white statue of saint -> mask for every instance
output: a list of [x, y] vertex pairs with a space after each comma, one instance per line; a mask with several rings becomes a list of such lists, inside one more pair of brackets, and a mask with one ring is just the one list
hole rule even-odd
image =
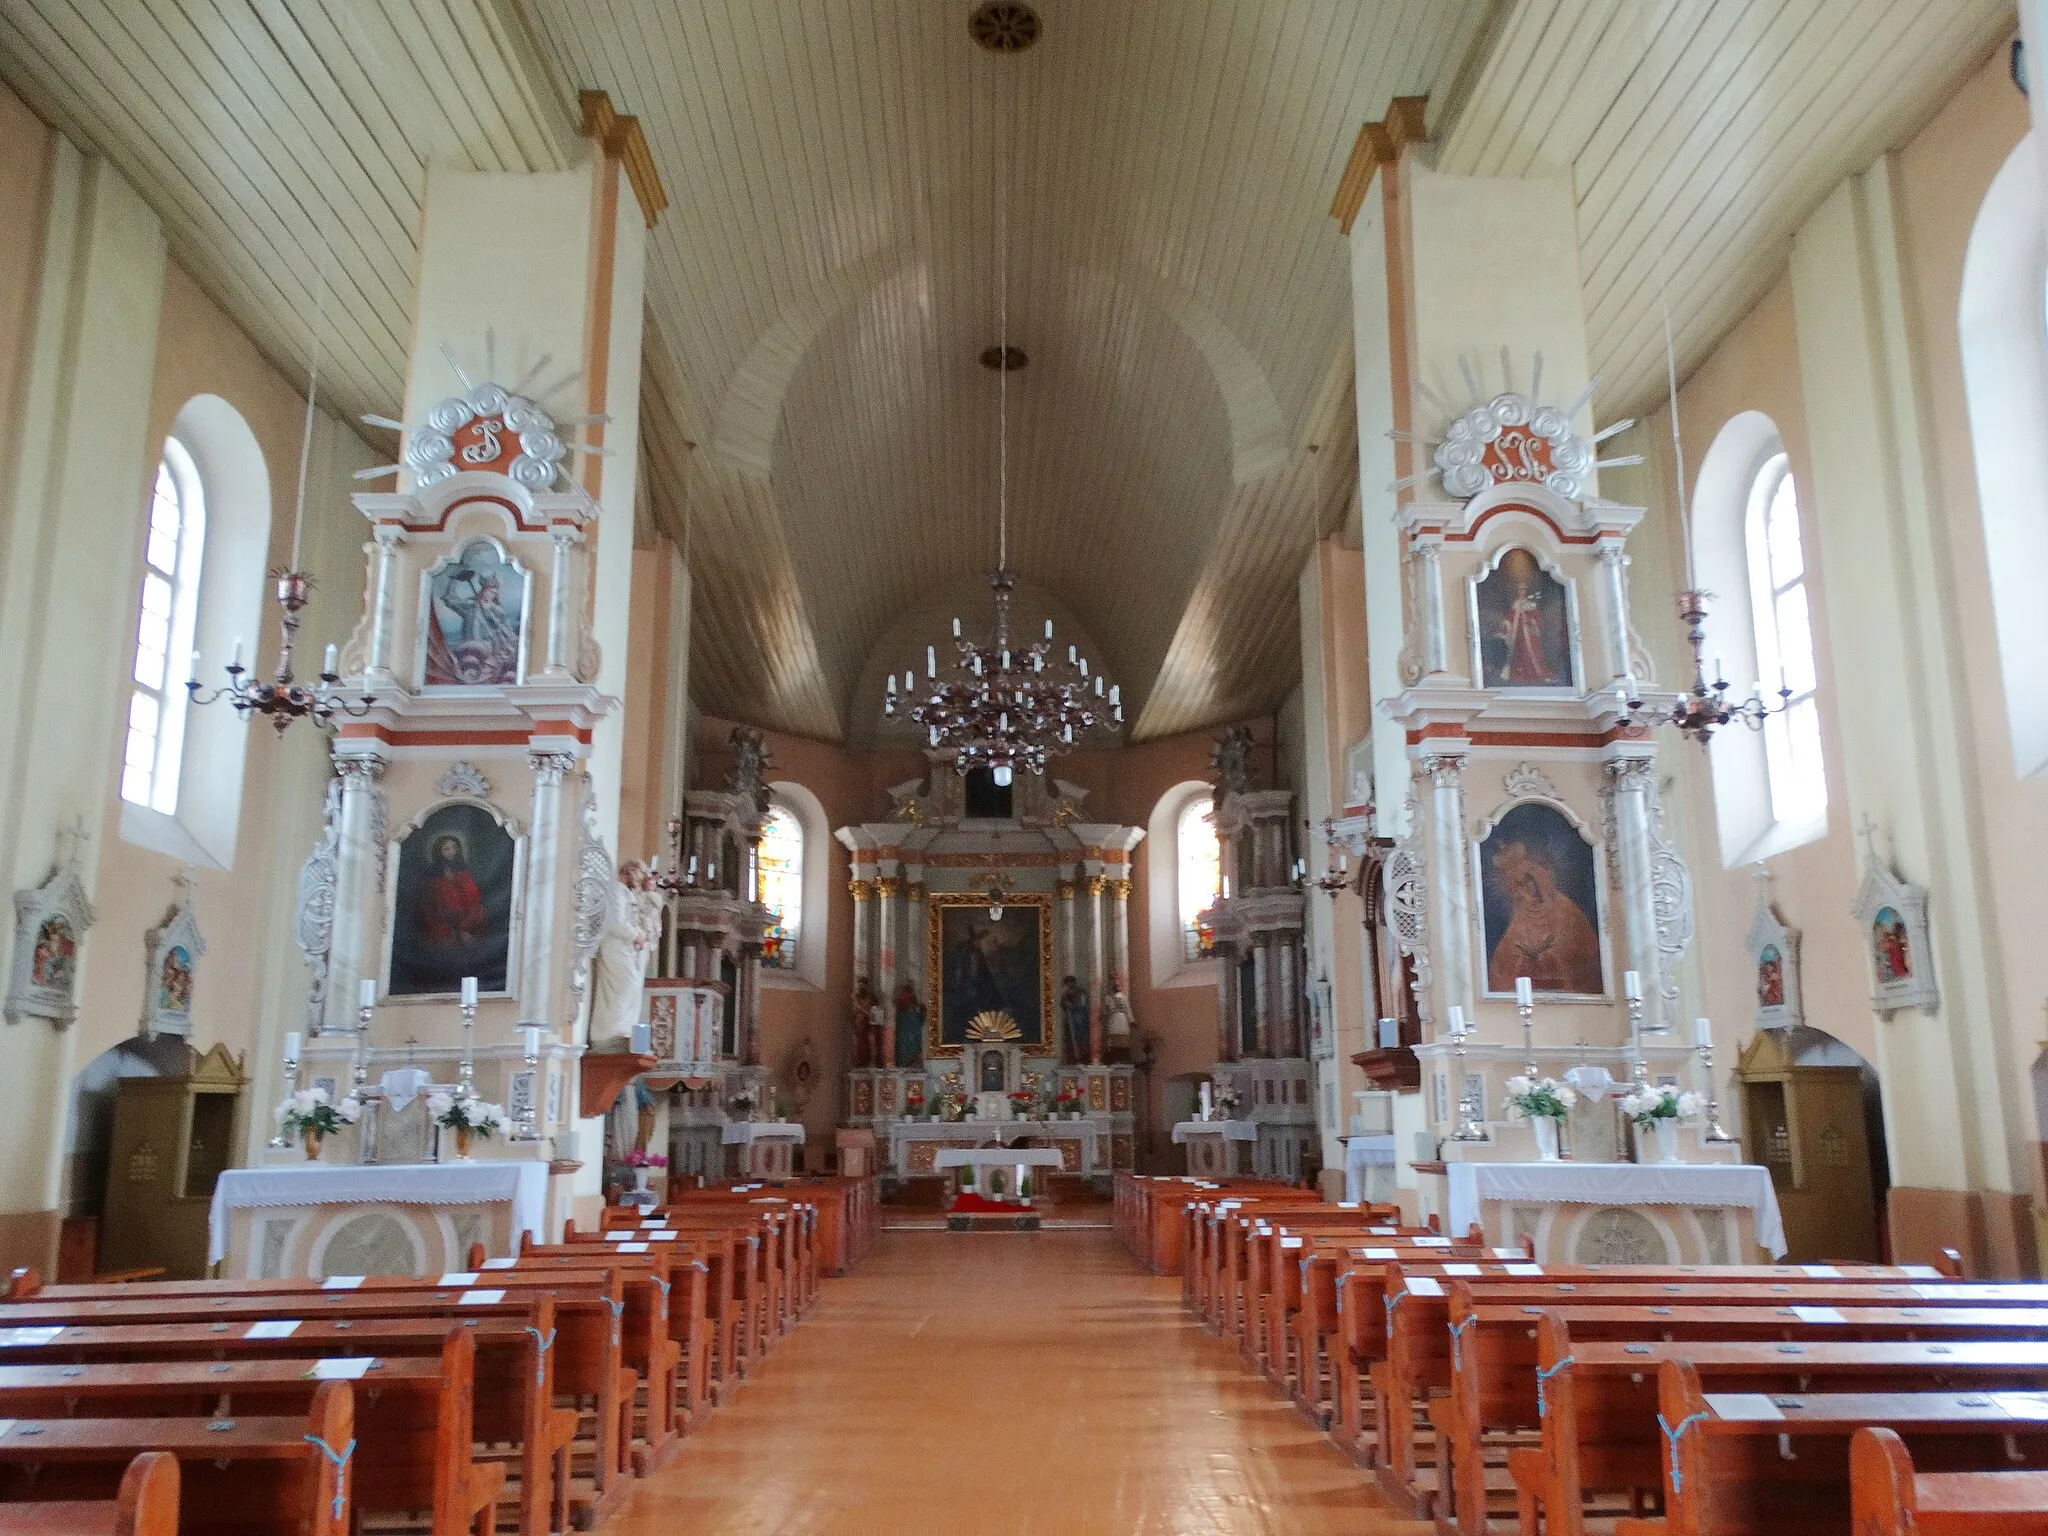
[[1112, 975], [1109, 994], [1105, 1000], [1103, 1011], [1106, 1052], [1118, 1052], [1127, 1059], [1131, 1046], [1131, 1017], [1128, 1002], [1119, 985], [1119, 978]]
[[631, 1034], [641, 1020], [642, 1000], [648, 955], [659, 941], [663, 899], [646, 867], [635, 859], [621, 864], [610, 898], [605, 923], [594, 958], [590, 1037], [593, 1043]]

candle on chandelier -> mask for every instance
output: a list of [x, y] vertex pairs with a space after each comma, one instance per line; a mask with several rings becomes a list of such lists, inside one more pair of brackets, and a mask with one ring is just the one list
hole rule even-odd
[[240, 669], [242, 660], [243, 643], [241, 638], [237, 637], [233, 641], [230, 666], [231, 670]]
[[887, 683], [887, 693], [893, 701], [897, 693], [897, 682], [893, 672], [888, 676]]
[[928, 645], [927, 650], [927, 672], [929, 677], [935, 680], [936, 676], [936, 654], [934, 646]]
[[957, 639], [961, 637], [962, 631], [960, 618], [956, 617], [952, 620], [952, 636]]
[[1053, 621], [1049, 618], [1045, 621], [1044, 628], [1044, 636], [1047, 641], [1052, 641], [1054, 633]]
[[475, 976], [466, 976], [461, 979], [461, 1006], [466, 1009], [475, 1009], [478, 1001], [478, 982]]
[[1070, 665], [1076, 664], [1078, 655], [1076, 646], [1070, 645], [1068, 649], [1068, 660]]
[[195, 647], [191, 652], [189, 676], [194, 684], [198, 683], [201, 663], [201, 651]]
[[338, 645], [330, 642], [325, 648], [323, 664], [323, 676], [338, 676]]
[[1526, 976], [1516, 977], [1515, 988], [1516, 999], [1518, 1008], [1529, 1008], [1533, 1006], [1533, 988], [1531, 980]]

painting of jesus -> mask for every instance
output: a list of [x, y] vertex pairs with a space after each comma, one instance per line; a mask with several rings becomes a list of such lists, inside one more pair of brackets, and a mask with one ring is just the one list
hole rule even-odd
[[475, 976], [482, 992], [504, 992], [507, 984], [516, 842], [483, 805], [456, 803], [441, 806], [426, 817], [400, 844], [392, 929], [389, 992], [394, 996], [455, 993], [465, 976]]
[[1493, 570], [1473, 585], [1474, 660], [1480, 686], [1491, 688], [1570, 687], [1574, 685], [1567, 585], [1544, 569], [1533, 551], [1515, 546], [1503, 552]]
[[1517, 978], [1527, 976], [1538, 994], [1602, 997], [1606, 991], [1599, 917], [1596, 852], [1566, 815], [1548, 803], [1531, 801], [1514, 806], [1498, 820], [1478, 846], [1482, 914], [1487, 960], [1486, 987], [1489, 994], [1512, 995]]
[[928, 904], [929, 952], [932, 997], [927, 1019], [928, 1051], [954, 1054], [967, 1042], [970, 1024], [985, 1013], [1005, 1016], [1018, 1027], [1020, 1045], [1033, 1050], [1047, 1043], [1052, 1009], [1050, 973], [1050, 896], [1018, 893], [1005, 898], [999, 916], [992, 916], [987, 897], [962, 893], [933, 893]]

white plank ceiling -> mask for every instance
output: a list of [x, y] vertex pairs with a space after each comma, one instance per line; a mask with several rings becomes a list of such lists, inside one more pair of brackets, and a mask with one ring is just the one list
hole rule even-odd
[[861, 674], [912, 662], [876, 649], [995, 557], [996, 378], [974, 360], [997, 337], [996, 188], [1006, 188], [1011, 337], [1033, 360], [1010, 380], [1011, 557], [1028, 583], [1076, 621], [1125, 690], [1139, 737], [1193, 728], [1277, 704], [1298, 676], [1293, 582], [1311, 537], [1341, 520], [1354, 476], [1346, 246], [1326, 210], [1356, 132], [1396, 95], [1461, 92], [1442, 163], [1486, 175], [1568, 166], [1579, 186], [1583, 275], [1606, 420], [1657, 397], [1660, 282], [1690, 359], [1715, 342], [1782, 266], [1789, 233], [1840, 177], [1907, 136], [2011, 24], [2010, 0], [1044, 0], [1045, 38], [1031, 53], [997, 60], [972, 44], [960, 0], [0, 0], [0, 75], [70, 135], [114, 160], [162, 213], [175, 255], [290, 375], [303, 376], [323, 232], [334, 243], [322, 389], [350, 414], [399, 403], [425, 165], [548, 169], [574, 158], [573, 92], [594, 85], [641, 120], [672, 204], [651, 238], [643, 410], [648, 514], [686, 546], [696, 577], [692, 691], [707, 710], [822, 737], [868, 736], [876, 707]]

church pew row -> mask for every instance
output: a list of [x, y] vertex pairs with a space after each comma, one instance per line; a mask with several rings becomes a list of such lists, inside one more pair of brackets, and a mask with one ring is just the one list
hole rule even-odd
[[[1916, 1481], [1927, 1474], [1994, 1475], [2048, 1469], [2048, 1393], [1967, 1391], [1742, 1393], [1706, 1395], [1691, 1363], [1669, 1360], [1659, 1367], [1659, 1412], [1662, 1422], [1661, 1516], [1617, 1518], [1614, 1536], [1858, 1536], [1871, 1536], [1880, 1526], [1856, 1523], [1856, 1483], [1852, 1469], [1852, 1444], [1873, 1430], [1888, 1431], [1910, 1458]], [[2007, 1485], [2008, 1502], [2020, 1505], [1952, 1528], [1931, 1520], [1909, 1528], [1925, 1532], [1947, 1529], [2017, 1531], [2043, 1528], [2039, 1480]]]
[[1866, 1427], [1853, 1434], [1850, 1448], [1851, 1528], [1861, 1536], [2048, 1536], [2048, 1471], [1919, 1472], [1902, 1437], [1890, 1427]]
[[[1376, 1414], [1386, 1430], [1381, 1480], [1423, 1510], [1433, 1505], [1469, 1535], [1484, 1530], [1486, 1447], [1504, 1448], [1536, 1423], [1535, 1321], [1544, 1310], [1557, 1307], [1601, 1338], [1797, 1339], [1832, 1329], [1865, 1326], [1879, 1337], [1911, 1336], [1916, 1328], [1955, 1338], [1985, 1326], [2014, 1337], [2032, 1337], [2048, 1293], [2037, 1287], [1975, 1287], [1901, 1283], [1894, 1272], [1832, 1272], [1829, 1279], [1798, 1282], [1749, 1271], [1746, 1278], [1617, 1279], [1603, 1271], [1596, 1280], [1563, 1281], [1551, 1272], [1431, 1278], [1404, 1273], [1397, 1290], [1389, 1280], [1387, 1361], [1375, 1371]], [[1425, 1477], [1417, 1451], [1425, 1436], [1441, 1448]]]
[[[350, 1536], [353, 1519], [350, 1494], [355, 1458], [354, 1397], [347, 1381], [321, 1382], [301, 1413], [224, 1418], [216, 1416], [60, 1417], [0, 1420], [0, 1530], [46, 1531], [120, 1529], [123, 1510], [164, 1530], [165, 1475], [150, 1456], [169, 1457], [175, 1464], [176, 1529], [188, 1536]], [[101, 1504], [113, 1504], [114, 1522], [104, 1525]]]
[[177, 1458], [163, 1451], [145, 1451], [129, 1462], [114, 1499], [30, 1500], [0, 1503], [0, 1536], [177, 1536], [180, 1484]]

